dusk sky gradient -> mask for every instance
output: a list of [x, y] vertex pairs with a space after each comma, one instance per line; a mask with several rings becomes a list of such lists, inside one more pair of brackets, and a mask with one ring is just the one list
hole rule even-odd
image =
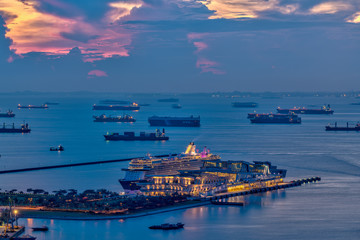
[[221, 91], [342, 91], [360, 90], [360, 0], [340, 0], [336, 1], [314, 0], [95, 0], [0, 0], [0, 92], [25, 91], [55, 91], [146, 92], [198, 92]]

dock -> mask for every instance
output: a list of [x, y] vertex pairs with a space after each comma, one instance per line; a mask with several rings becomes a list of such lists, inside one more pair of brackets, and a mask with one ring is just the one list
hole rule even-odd
[[[227, 192], [218, 194], [215, 196], [209, 196], [204, 199], [205, 201], [218, 202], [217, 200], [224, 199], [237, 196], [247, 195], [251, 194], [264, 192], [276, 190], [280, 189], [284, 189], [293, 187], [300, 186], [307, 183], [312, 183], [316, 182], [321, 181], [321, 177], [310, 177], [312, 178], [308, 178], [296, 180], [290, 181], [292, 182], [282, 183], [269, 187], [258, 188], [254, 188], [247, 190], [240, 191], [234, 192]], [[225, 205], [227, 204], [223, 204], [221, 205]]]
[[[112, 163], [120, 162], [129, 161], [136, 158], [142, 158], [140, 157], [133, 157], [131, 158], [120, 159], [110, 160], [106, 160], [87, 162], [78, 163], [66, 164], [54, 165], [50, 166], [34, 167], [17, 169], [5, 170], [0, 171], [0, 174], [14, 173], [23, 172], [35, 171], [53, 169], [82, 166], [91, 165], [101, 164]], [[178, 154], [169, 154], [165, 155], [158, 155], [153, 157], [160, 157], [158, 158], [170, 156], [175, 156]]]
[[5, 231], [5, 226], [0, 226], [0, 239], [5, 240], [9, 240], [14, 239], [20, 236], [25, 231], [25, 227], [21, 226], [17, 226], [13, 228], [15, 229], [7, 229], [6, 234]]

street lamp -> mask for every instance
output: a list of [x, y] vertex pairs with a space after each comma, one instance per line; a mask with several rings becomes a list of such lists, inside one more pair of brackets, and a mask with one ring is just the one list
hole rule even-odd
[[18, 228], [18, 223], [17, 216], [18, 210], [14, 210], [15, 218], [16, 224], [16, 228]]

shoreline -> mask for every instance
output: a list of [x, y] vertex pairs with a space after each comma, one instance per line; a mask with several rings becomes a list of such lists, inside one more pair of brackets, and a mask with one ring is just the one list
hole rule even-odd
[[29, 208], [24, 208], [18, 207], [19, 210], [21, 210], [21, 214], [19, 214], [18, 218], [27, 219], [25, 218], [40, 219], [44, 219], [67, 220], [78, 220], [83, 221], [106, 220], [111, 220], [135, 218], [141, 217], [163, 213], [191, 208], [203, 206], [211, 204], [211, 201], [200, 201], [202, 202], [184, 204], [177, 206], [173, 206], [165, 207], [161, 209], [154, 210], [142, 211], [138, 213], [133, 213], [121, 215], [106, 215], [102, 214], [96, 215], [85, 213], [68, 212], [54, 211], [29, 210]]

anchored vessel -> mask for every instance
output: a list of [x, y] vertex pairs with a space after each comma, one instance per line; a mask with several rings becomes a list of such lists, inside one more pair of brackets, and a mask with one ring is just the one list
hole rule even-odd
[[109, 116], [105, 116], [107, 115], [103, 114], [99, 116], [93, 116], [94, 120], [94, 122], [134, 122], [136, 121], [133, 117], [129, 115], [119, 116], [112, 117], [111, 115]]
[[48, 105], [47, 104], [37, 105], [24, 105], [18, 104], [18, 108], [21, 109], [27, 108], [30, 109], [34, 109], [32, 108], [39, 109], [47, 109], [48, 107]]
[[196, 146], [192, 141], [187, 147], [186, 152], [176, 155], [163, 158], [156, 158], [149, 155], [149, 154], [143, 158], [139, 158], [131, 160], [128, 168], [121, 170], [125, 171], [125, 178], [119, 180], [124, 190], [139, 190], [140, 186], [136, 185], [137, 183], [146, 182], [149, 177], [153, 175], [174, 175], [179, 174], [179, 170], [199, 170], [203, 164], [205, 160], [220, 160], [220, 156], [211, 154], [209, 150], [205, 147], [203, 151], [199, 154], [196, 150]]
[[159, 225], [154, 225], [149, 227], [149, 229], [153, 229], [170, 230], [179, 229], [184, 227], [184, 224], [179, 222], [180, 223], [173, 224], [167, 223]]
[[119, 105], [98, 105], [94, 104], [93, 106], [93, 110], [139, 110], [140, 108], [139, 104], [133, 103], [130, 105], [125, 106]]
[[353, 127], [349, 126], [349, 125], [348, 121], [345, 128], [345, 126], [343, 127], [339, 127], [337, 124], [337, 122], [335, 122], [334, 126], [331, 126], [330, 124], [327, 126], [325, 128], [326, 131], [360, 131], [360, 123], [358, 123], [354, 126]]
[[283, 109], [279, 107], [277, 109], [278, 113], [287, 114], [291, 112], [298, 114], [333, 114], [334, 112], [330, 107], [330, 105], [325, 105], [320, 109], [309, 109], [304, 107], [300, 108], [301, 107], [297, 108], [296, 107], [291, 109]]
[[248, 114], [248, 118], [250, 119], [251, 123], [281, 123], [296, 124], [300, 124], [301, 122], [301, 118], [297, 115], [293, 113], [287, 114], [271, 114], [273, 113], [265, 114], [260, 114], [250, 113], [252, 114]]
[[61, 145], [57, 146], [59, 147], [50, 147], [50, 151], [64, 151], [64, 147]]
[[154, 141], [165, 140], [169, 140], [169, 137], [165, 136], [165, 131], [163, 128], [163, 132], [159, 132], [161, 131], [157, 129], [155, 133], [150, 133], [140, 132], [140, 135], [136, 137], [134, 132], [124, 132], [123, 136], [118, 133], [115, 133], [104, 135], [105, 139], [109, 141], [121, 141], [119, 140], [126, 141]]
[[148, 122], [150, 123], [150, 126], [165, 126], [184, 127], [200, 127], [200, 116], [196, 117], [195, 117], [191, 115], [190, 117], [165, 117], [153, 116], [148, 118]]
[[0, 129], [0, 133], [29, 133], [31, 130], [26, 122], [26, 124], [21, 124], [20, 128], [15, 128], [15, 124], [13, 122], [12, 127], [6, 127], [6, 125], [7, 124], [3, 123], [3, 127], [1, 128]]
[[177, 109], [179, 109], [183, 107], [179, 104], [172, 104], [172, 108]]
[[232, 105], [232, 107], [239, 108], [252, 108], [257, 107], [258, 104], [254, 102], [233, 102]]
[[5, 113], [0, 113], [0, 117], [4, 118], [8, 118], [15, 117], [15, 113], [14, 115], [13, 111], [9, 110]]
[[35, 231], [48, 231], [49, 230], [47, 226], [42, 226], [40, 227], [33, 227], [32, 230]]

